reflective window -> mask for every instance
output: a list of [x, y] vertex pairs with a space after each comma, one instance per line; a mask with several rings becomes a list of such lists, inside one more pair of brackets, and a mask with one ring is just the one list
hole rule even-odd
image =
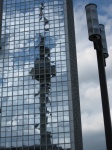
[[17, 147], [33, 147], [34, 150], [37, 147], [43, 148], [60, 149], [64, 149], [71, 148], [70, 135], [70, 126], [68, 96], [69, 91], [68, 86], [66, 59], [65, 33], [64, 16], [64, 0], [4, 0], [3, 7], [2, 34], [2, 49], [0, 52], [0, 79], [1, 121], [1, 130], [0, 137], [1, 143], [0, 147], [6, 148]]

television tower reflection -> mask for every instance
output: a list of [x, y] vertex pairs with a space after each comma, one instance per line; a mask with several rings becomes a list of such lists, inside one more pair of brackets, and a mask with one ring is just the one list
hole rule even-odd
[[[44, 16], [44, 12], [43, 11], [45, 7], [44, 8], [44, 3], [41, 3], [40, 8], [40, 13], [39, 15], [40, 17], [39, 21], [41, 21], [43, 17], [44, 23], [44, 36], [40, 34], [39, 33], [40, 42], [38, 48], [39, 46], [39, 58], [36, 58], [35, 62], [34, 63], [34, 68], [31, 69], [30, 73], [32, 76], [32, 78], [40, 82], [40, 88], [38, 93], [35, 93], [35, 98], [38, 94], [39, 95], [40, 103], [40, 138], [40, 145], [42, 149], [52, 149], [53, 147], [53, 145], [51, 143], [52, 133], [47, 131], [47, 124], [49, 123], [48, 120], [47, 114], [51, 114], [47, 109], [47, 103], [51, 103], [49, 99], [49, 95], [51, 87], [51, 78], [56, 76], [56, 69], [55, 65], [52, 65], [50, 59], [50, 50], [49, 48], [45, 46], [45, 41], [46, 39], [45, 34], [46, 36], [46, 31], [49, 31], [49, 29], [46, 30], [46, 25], [50, 24], [49, 23], [49, 20]], [[39, 124], [36, 124], [35, 127], [36, 128]], [[55, 145], [54, 149], [56, 147]]]

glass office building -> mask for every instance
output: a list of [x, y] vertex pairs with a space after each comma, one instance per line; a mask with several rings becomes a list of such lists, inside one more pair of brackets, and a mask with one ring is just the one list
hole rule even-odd
[[73, 11], [73, 5], [72, 0], [0, 0], [0, 72], [0, 150], [66, 150], [82, 150], [82, 137], [81, 128], [80, 109], [78, 85], [77, 64], [76, 55], [74, 26]]

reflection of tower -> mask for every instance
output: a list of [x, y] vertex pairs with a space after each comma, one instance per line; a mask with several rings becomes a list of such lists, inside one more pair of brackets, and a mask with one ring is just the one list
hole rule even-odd
[[[0, 142], [1, 140], [1, 118], [2, 114], [1, 105], [0, 107]], [[1, 146], [1, 141], [0, 143], [0, 148]]]
[[43, 17], [44, 21], [44, 35], [43, 37], [40, 33], [39, 53], [39, 58], [36, 58], [34, 66], [35, 67], [31, 69], [30, 73], [34, 79], [40, 82], [40, 88], [39, 92], [34, 96], [40, 95], [40, 144], [42, 148], [42, 149], [46, 149], [46, 148], [50, 147], [51, 143], [51, 133], [47, 131], [47, 126], [48, 122], [47, 113], [49, 113], [49, 111], [47, 109], [47, 103], [49, 103], [50, 102], [48, 96], [49, 96], [50, 88], [51, 78], [55, 76], [56, 76], [56, 69], [55, 65], [51, 65], [50, 58], [50, 50], [49, 48], [45, 46], [45, 37], [46, 31], [49, 31], [48, 27], [46, 30], [46, 25], [49, 24], [49, 20], [45, 17], [43, 11], [44, 7], [44, 3], [41, 3], [40, 8], [40, 21], [41, 21]]
[[[0, 51], [2, 48], [1, 41], [1, 37], [2, 25], [2, 17], [3, 5], [3, 0], [0, 0]], [[1, 111], [2, 113], [1, 109], [1, 105], [0, 108], [0, 141], [1, 139]]]
[[1, 132], [1, 106], [0, 108], [0, 134]]

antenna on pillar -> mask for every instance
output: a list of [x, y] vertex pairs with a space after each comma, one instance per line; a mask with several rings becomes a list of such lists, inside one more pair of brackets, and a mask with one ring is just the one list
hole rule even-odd
[[105, 132], [106, 142], [107, 150], [112, 150], [112, 129], [111, 122], [110, 111], [109, 104], [108, 93], [106, 80], [105, 69], [106, 64], [105, 59], [109, 56], [108, 53], [107, 45], [106, 41], [105, 30], [104, 25], [100, 24], [99, 24], [97, 12], [97, 6], [94, 4], [89, 4], [85, 6], [86, 11], [87, 23], [88, 28], [89, 40], [94, 42], [94, 49], [96, 49], [97, 57], [98, 66], [99, 76], [100, 86], [101, 92], [102, 104], [103, 112], [104, 122]]
[[107, 45], [106, 37], [105, 30], [105, 26], [103, 24], [99, 24], [99, 25], [101, 36], [102, 47], [104, 58], [108, 58], [109, 57]]
[[88, 29], [89, 40], [94, 42], [95, 40], [96, 42], [96, 38], [98, 41], [101, 37], [100, 33], [99, 24], [97, 12], [97, 5], [91, 3], [85, 6], [86, 12], [87, 23]]

